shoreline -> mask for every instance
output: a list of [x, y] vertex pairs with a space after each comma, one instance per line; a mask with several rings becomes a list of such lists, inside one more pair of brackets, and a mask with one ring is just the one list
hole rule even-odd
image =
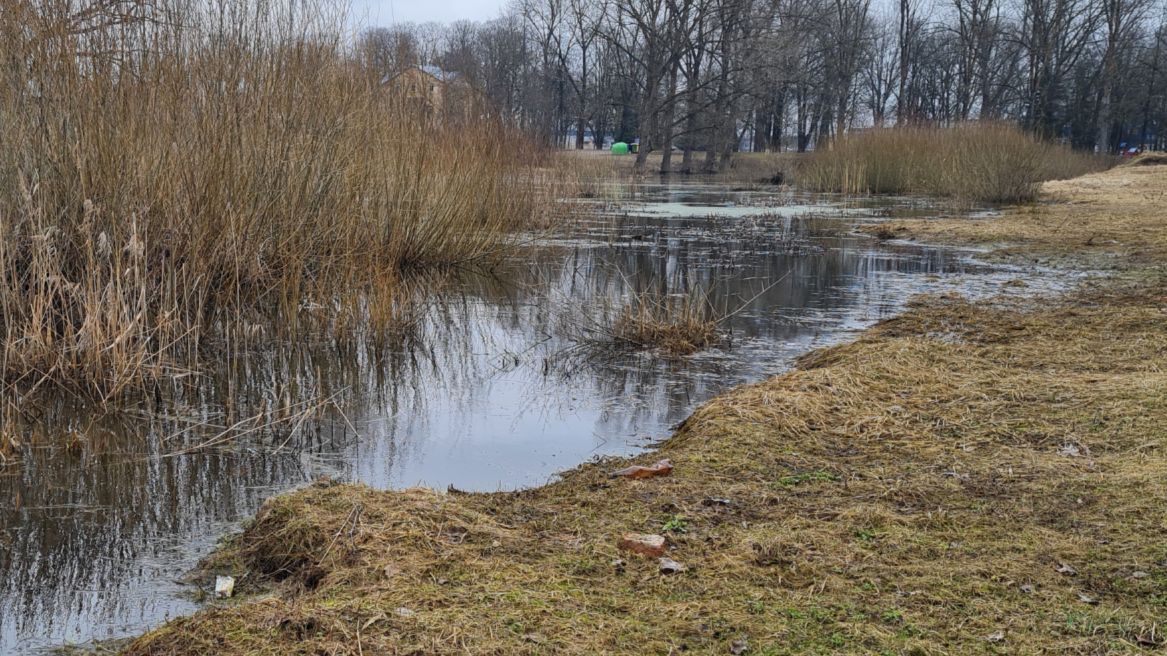
[[[971, 303], [941, 296], [917, 301], [901, 314], [861, 333], [855, 340], [807, 354], [793, 371], [731, 391], [701, 406], [660, 448], [633, 458], [582, 465], [545, 487], [495, 494], [440, 494], [426, 490], [376, 491], [360, 486], [322, 484], [268, 500], [252, 524], [211, 559], [211, 570], [240, 574], [240, 588], [267, 594], [174, 621], [127, 646], [128, 654], [239, 653], [654, 653], [800, 653], [1033, 650], [1137, 650], [1159, 642], [1155, 620], [1167, 606], [1167, 509], [1160, 473], [1167, 464], [1167, 440], [1155, 427], [1167, 417], [1163, 277], [1160, 265], [1167, 241], [1153, 201], [1139, 197], [1167, 184], [1167, 167], [1124, 167], [1045, 186], [1058, 200], [971, 223], [956, 219], [891, 221], [896, 236], [959, 244], [1011, 243], [991, 256], [1079, 265], [1106, 262], [1118, 277], [1060, 297]], [[663, 575], [656, 560], [621, 551], [616, 544], [625, 532], [662, 534], [687, 571]], [[629, 464], [648, 465], [664, 456], [675, 464], [672, 476], [635, 481], [608, 478], [607, 471]], [[1118, 238], [1140, 235], [1132, 248]]]

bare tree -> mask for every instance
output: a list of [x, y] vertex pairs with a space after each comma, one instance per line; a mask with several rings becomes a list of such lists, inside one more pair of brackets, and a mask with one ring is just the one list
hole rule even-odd
[[[903, 51], [892, 46], [896, 37], [887, 21], [880, 21], [875, 24], [866, 57], [867, 62], [862, 71], [865, 89], [865, 101], [875, 127], [883, 127], [887, 119], [891, 100], [895, 93], [897, 79], [903, 82], [903, 73], [898, 56]], [[906, 87], [901, 93], [906, 94]]]
[[897, 26], [896, 37], [898, 72], [897, 115], [897, 123], [901, 124], [911, 120], [913, 112], [913, 100], [909, 92], [909, 76], [916, 59], [922, 22], [919, 15], [920, 4], [919, 0], [897, 0]]
[[781, 148], [787, 135], [802, 152], [858, 126], [882, 125], [915, 121], [948, 124], [981, 118], [1016, 121], [1034, 132], [1067, 139], [1080, 146], [1106, 148], [1123, 139], [1162, 141], [1167, 85], [1161, 56], [1164, 31], [1145, 28], [1146, 16], [1166, 0], [896, 0], [873, 6], [872, 0], [517, 0], [505, 18], [484, 24], [424, 25], [366, 32], [356, 49], [367, 68], [389, 74], [405, 65], [438, 63], [475, 85], [503, 115], [550, 142], [581, 149], [590, 129], [598, 148], [606, 138], [641, 141], [636, 167], [643, 171], [651, 152], [660, 152], [662, 173], [674, 169], [673, 146], [684, 150], [680, 171], [724, 169], [749, 133], [754, 150]]
[[1023, 0], [1021, 38], [1026, 51], [1028, 72], [1025, 115], [1024, 120], [1028, 128], [1043, 134], [1053, 134], [1058, 97], [1066, 77], [1082, 55], [1091, 39], [1098, 21], [1099, 13], [1092, 0]]
[[1097, 134], [1096, 147], [1099, 152], [1111, 152], [1112, 107], [1116, 78], [1118, 74], [1118, 61], [1120, 49], [1127, 45], [1131, 38], [1139, 21], [1145, 16], [1150, 4], [1149, 0], [1100, 0], [1105, 43], [1102, 57], [1101, 76], [1101, 91], [1097, 121]]

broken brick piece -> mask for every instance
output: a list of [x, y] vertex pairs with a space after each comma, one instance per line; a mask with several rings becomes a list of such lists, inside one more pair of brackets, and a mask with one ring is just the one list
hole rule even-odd
[[641, 479], [668, 475], [672, 472], [673, 468], [671, 461], [667, 459], [663, 459], [650, 466], [643, 466], [637, 465], [618, 470], [610, 473], [609, 476], [613, 478], [617, 477], [621, 477], [633, 479]]
[[645, 556], [657, 558], [663, 556], [666, 550], [666, 541], [664, 537], [659, 535], [628, 533], [623, 535], [618, 544], [619, 548], [624, 550], [633, 552]]

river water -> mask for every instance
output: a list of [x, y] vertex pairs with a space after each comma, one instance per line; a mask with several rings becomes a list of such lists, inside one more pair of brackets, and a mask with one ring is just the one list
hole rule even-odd
[[[854, 233], [856, 225], [902, 215], [930, 216], [938, 211], [918, 201], [815, 197], [780, 191], [734, 191], [716, 185], [684, 184], [607, 189], [604, 199], [578, 202], [580, 218], [571, 228], [528, 238], [517, 255], [492, 271], [466, 275], [426, 303], [411, 337], [381, 356], [332, 343], [256, 355], [243, 366], [246, 380], [167, 407], [152, 405], [109, 413], [70, 405], [67, 411], [48, 407], [32, 420], [43, 439], [32, 439], [18, 463], [0, 467], [0, 654], [20, 654], [132, 635], [199, 608], [195, 586], [183, 583], [183, 576], [267, 497], [326, 475], [387, 489], [420, 485], [467, 490], [512, 489], [544, 483], [563, 470], [595, 457], [634, 454], [661, 439], [698, 404], [729, 388], [785, 370], [797, 355], [840, 340], [900, 310], [913, 293], [954, 291], [980, 296], [1020, 289], [1017, 278], [1039, 279], [1031, 272], [989, 267], [971, 262], [968, 253], [872, 240]], [[587, 347], [630, 293], [699, 294], [728, 317], [725, 345], [684, 359]], [[222, 394], [268, 402], [291, 398], [329, 399], [328, 411], [307, 421], [289, 420], [281, 429], [234, 432], [229, 440], [215, 438], [238, 419], [223, 409]]]

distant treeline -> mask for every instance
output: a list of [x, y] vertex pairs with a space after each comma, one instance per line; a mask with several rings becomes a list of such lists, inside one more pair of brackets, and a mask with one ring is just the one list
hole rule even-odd
[[[685, 151], [682, 167], [722, 167], [735, 149], [803, 151], [853, 128], [907, 124], [948, 125], [979, 118], [1012, 121], [1034, 134], [1083, 148], [1113, 151], [1121, 144], [1162, 146], [1165, 115], [1164, 6], [1157, 0], [842, 0], [518, 0], [493, 22], [397, 26], [367, 30], [359, 41], [365, 62], [386, 75], [416, 64], [435, 65], [457, 74], [492, 100], [495, 107], [554, 144], [599, 147], [604, 137], [642, 141], [641, 164], [649, 151], [663, 151], [667, 167], [673, 147]], [[703, 162], [693, 162], [693, 151], [709, 151]]]

